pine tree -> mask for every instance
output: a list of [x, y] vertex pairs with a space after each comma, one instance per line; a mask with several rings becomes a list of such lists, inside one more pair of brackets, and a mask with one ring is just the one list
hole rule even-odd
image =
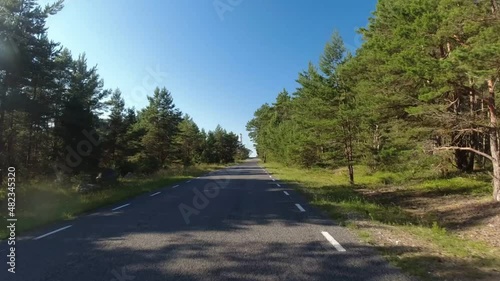
[[119, 168], [125, 160], [126, 153], [125, 152], [125, 144], [123, 141], [123, 137], [127, 131], [127, 126], [125, 118], [125, 103], [121, 95], [121, 91], [119, 89], [115, 89], [111, 96], [111, 97], [107, 104], [110, 108], [109, 113], [109, 117], [106, 121], [106, 129], [103, 144], [104, 149], [102, 165], [108, 167]]
[[176, 108], [170, 92], [164, 88], [160, 89], [156, 88], [152, 97], [148, 97], [149, 105], [140, 112], [138, 124], [139, 128], [144, 130], [144, 134], [141, 139], [141, 143], [143, 150], [139, 153], [143, 154], [141, 159], [145, 159], [150, 163], [148, 169], [155, 170], [160, 167], [164, 167], [171, 163], [175, 159], [174, 155], [176, 150], [174, 141], [178, 131], [178, 126], [181, 121], [181, 114], [180, 110]]
[[179, 150], [178, 153], [180, 159], [184, 166], [189, 166], [195, 163], [200, 161], [201, 155], [199, 154], [201, 148], [203, 144], [203, 136], [200, 132], [199, 128], [193, 120], [189, 115], [185, 114], [182, 120], [179, 124], [179, 133], [176, 138], [176, 144]]

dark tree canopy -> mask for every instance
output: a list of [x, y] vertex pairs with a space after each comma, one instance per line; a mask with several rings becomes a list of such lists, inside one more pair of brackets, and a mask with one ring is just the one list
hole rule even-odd
[[35, 0], [0, 0], [0, 167], [14, 166], [29, 178], [52, 177], [58, 175], [93, 174], [104, 168], [113, 168], [124, 174], [130, 172], [151, 173], [174, 164], [193, 165], [199, 163], [228, 163], [238, 159], [248, 157], [248, 152], [239, 141], [236, 135], [219, 127], [207, 133], [199, 128], [189, 116], [184, 114], [175, 106], [172, 94], [165, 88], [158, 88], [147, 97], [149, 104], [138, 112], [133, 108], [127, 108], [121, 91], [106, 89], [96, 66], [88, 66], [85, 54], [74, 57], [69, 50], [48, 39], [45, 23], [47, 17], [54, 15], [63, 8], [63, 0], [40, 8]]
[[[348, 166], [351, 183], [354, 183], [354, 164], [367, 164], [373, 169], [431, 169], [452, 166], [460, 172], [472, 172], [476, 167], [493, 171], [493, 197], [500, 202], [500, 160], [497, 90], [500, 73], [500, 1], [442, 0], [409, 1], [405, 0], [380, 0], [368, 26], [359, 31], [363, 36], [364, 42], [354, 55], [347, 52], [337, 31], [326, 45], [317, 67], [312, 62], [298, 77], [299, 88], [289, 97], [287, 93], [280, 93], [274, 105], [265, 104], [255, 112], [255, 117], [247, 125], [258, 154], [264, 161], [269, 160], [308, 167], [318, 166], [329, 167]], [[443, 159], [452, 159], [449, 166]]]

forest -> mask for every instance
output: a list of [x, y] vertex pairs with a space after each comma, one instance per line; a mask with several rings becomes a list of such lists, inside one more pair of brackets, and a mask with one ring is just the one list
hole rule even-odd
[[17, 1], [1, 0], [0, 5], [0, 136], [0, 167], [15, 167], [25, 182], [35, 179], [65, 179], [82, 174], [95, 176], [102, 168], [112, 168], [123, 176], [129, 173], [150, 174], [174, 165], [190, 166], [200, 163], [230, 163], [248, 157], [249, 151], [240, 143], [238, 135], [227, 131], [219, 126], [212, 131], [201, 130], [190, 116], [175, 106], [171, 91], [158, 87], [147, 97], [148, 105], [140, 110], [126, 106], [121, 89], [106, 89], [96, 66], [89, 66], [85, 54], [75, 56], [60, 43], [50, 40], [47, 34], [46, 19], [63, 9], [63, 2], [59, 1], [42, 7], [32, 0]]
[[246, 126], [262, 161], [277, 162], [289, 166], [326, 168], [332, 170], [345, 166], [351, 185], [356, 183], [356, 167], [364, 166], [373, 171], [407, 171], [416, 179], [426, 172], [442, 177], [486, 171], [491, 175], [493, 201], [500, 201], [500, 159], [497, 88], [500, 72], [500, 2], [496, 0], [426, 0], [416, 1], [394, 0], [379, 0], [367, 27], [358, 30], [363, 38], [363, 45], [356, 51], [348, 50], [338, 32], [334, 32], [317, 64], [311, 62], [297, 77], [298, 88], [292, 94], [285, 90], [278, 94], [274, 103], [261, 105]]

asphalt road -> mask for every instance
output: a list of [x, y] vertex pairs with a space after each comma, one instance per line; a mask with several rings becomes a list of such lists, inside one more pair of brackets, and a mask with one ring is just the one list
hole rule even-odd
[[250, 160], [242, 164], [218, 171], [202, 177], [154, 192], [105, 208], [68, 222], [57, 224], [18, 239], [16, 253], [16, 274], [7, 272], [6, 241], [0, 243], [1, 270], [0, 280], [90, 281], [214, 280], [411, 280], [398, 270], [390, 266], [371, 248], [363, 244], [347, 229], [340, 227], [307, 204], [301, 196], [261, 168], [255, 160]]

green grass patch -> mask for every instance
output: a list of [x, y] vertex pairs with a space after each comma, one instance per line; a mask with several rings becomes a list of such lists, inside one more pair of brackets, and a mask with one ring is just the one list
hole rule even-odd
[[495, 257], [500, 261], [499, 250], [485, 243], [476, 241], [465, 240], [455, 235], [450, 233], [446, 229], [439, 227], [436, 222], [432, 227], [405, 227], [405, 229], [411, 233], [423, 238], [438, 247], [442, 251], [444, 251], [448, 255], [459, 258], [481, 258], [483, 259]]
[[444, 195], [449, 194], [473, 194], [478, 195], [489, 194], [491, 191], [491, 179], [488, 183], [484, 178], [464, 177], [453, 177], [455, 178], [443, 179], [434, 179], [428, 180], [415, 184], [411, 186], [412, 189], [428, 191], [433, 191]]
[[[220, 165], [200, 165], [198, 166], [185, 168], [179, 167], [159, 172], [155, 175], [131, 179], [124, 179], [112, 187], [92, 193], [86, 194], [79, 194], [70, 186], [59, 186], [53, 183], [45, 182], [35, 182], [25, 185], [18, 185], [16, 189], [16, 210], [17, 222], [16, 229], [18, 234], [58, 221], [69, 220], [73, 219], [80, 214], [105, 206], [125, 200], [187, 179], [192, 178], [223, 167]], [[5, 226], [0, 229], [0, 239], [5, 239], [8, 234]], [[7, 206], [4, 204], [0, 213], [4, 222], [6, 221], [6, 214]], [[0, 197], [1, 202], [6, 202], [5, 191]]]
[[[427, 280], [434, 280], [436, 276], [428, 273], [445, 263], [446, 270], [438, 269], [442, 272], [462, 273], [474, 280], [474, 274], [481, 274], [483, 268], [492, 269], [500, 267], [500, 251], [485, 243], [464, 239], [440, 227], [435, 217], [430, 216], [418, 217], [401, 207], [398, 200], [405, 200], [413, 196], [422, 198], [438, 196], [457, 195], [473, 195], [490, 196], [491, 188], [491, 179], [483, 173], [457, 176], [448, 178], [439, 178], [430, 172], [428, 177], [414, 178], [414, 172], [403, 171], [398, 173], [382, 171], [372, 172], [367, 167], [359, 166], [355, 167], [355, 175], [356, 185], [349, 185], [346, 169], [329, 170], [316, 168], [311, 170], [288, 167], [274, 163], [265, 163], [264, 166], [279, 178], [305, 195], [311, 203], [324, 211], [339, 223], [355, 230], [363, 241], [372, 244], [376, 244], [368, 231], [358, 228], [354, 222], [358, 220], [371, 220], [375, 225], [380, 224], [390, 226], [395, 229], [416, 237], [430, 247], [436, 250], [434, 254], [419, 251], [418, 246], [413, 249], [402, 249], [396, 246], [376, 246], [390, 262], [411, 274]], [[366, 191], [378, 192], [379, 189], [389, 190], [390, 196], [375, 199], [367, 195]], [[365, 193], [359, 192], [362, 188]]]
[[265, 166], [282, 180], [283, 180], [294, 186], [309, 199], [312, 204], [321, 208], [342, 224], [351, 215], [355, 214], [361, 215], [374, 220], [390, 224], [402, 224], [402, 225], [419, 223], [418, 221], [396, 205], [383, 205], [375, 202], [371, 202], [364, 198], [360, 193], [356, 191], [359, 188], [365, 188], [368, 186], [377, 186], [384, 183], [377, 174], [372, 176], [358, 172], [361, 175], [359, 180], [360, 184], [353, 186], [348, 184], [347, 174], [340, 170], [329, 171], [322, 169], [318, 169], [308, 170], [285, 167], [275, 163], [266, 163]]

